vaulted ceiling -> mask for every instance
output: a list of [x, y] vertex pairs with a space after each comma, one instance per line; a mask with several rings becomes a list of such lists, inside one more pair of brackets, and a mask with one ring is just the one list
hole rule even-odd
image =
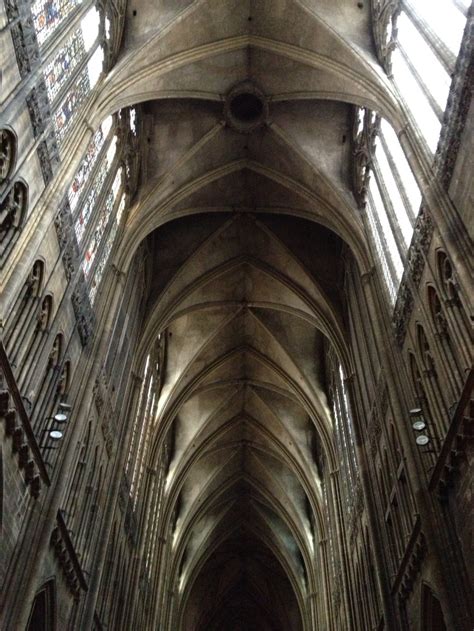
[[140, 104], [143, 124], [141, 182], [122, 241], [116, 265], [126, 270], [141, 243], [146, 243], [149, 286], [141, 350], [142, 359], [160, 332], [166, 331], [166, 368], [153, 437], [155, 458], [165, 437], [172, 435], [173, 455], [167, 480], [164, 516], [173, 530], [173, 555], [169, 569], [177, 586], [183, 629], [307, 629], [304, 611], [311, 591], [318, 584], [314, 550], [326, 527], [320, 481], [321, 462], [336, 467], [331, 417], [328, 407], [325, 361], [328, 346], [333, 345], [346, 368], [351, 365], [344, 322], [345, 300], [342, 280], [346, 260], [364, 272], [371, 265], [362, 222], [351, 192], [351, 136], [353, 103], [380, 110], [397, 127], [398, 107], [372, 49], [369, 1], [344, 0], [131, 0], [128, 4], [122, 57], [108, 78], [105, 96], [96, 104], [97, 120], [125, 105]]

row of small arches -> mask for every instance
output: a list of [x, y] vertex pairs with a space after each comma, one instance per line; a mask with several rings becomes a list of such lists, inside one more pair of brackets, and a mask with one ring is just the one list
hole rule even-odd
[[1, 267], [11, 251], [18, 237], [19, 232], [24, 221], [28, 204], [28, 191], [25, 182], [18, 178], [12, 181], [11, 177], [16, 165], [17, 149], [17, 140], [13, 131], [3, 128], [0, 132], [0, 265]]

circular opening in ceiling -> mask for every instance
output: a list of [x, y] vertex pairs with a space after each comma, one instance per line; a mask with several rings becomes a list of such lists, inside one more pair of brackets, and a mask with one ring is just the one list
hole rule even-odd
[[252, 93], [242, 93], [237, 95], [230, 101], [230, 112], [234, 118], [245, 123], [250, 123], [259, 119], [262, 115], [264, 107], [262, 100], [256, 95]]

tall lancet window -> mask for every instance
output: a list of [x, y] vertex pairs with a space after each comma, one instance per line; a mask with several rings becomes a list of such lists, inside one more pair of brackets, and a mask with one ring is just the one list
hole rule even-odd
[[[391, 75], [412, 119], [413, 124], [419, 129], [429, 151], [434, 154], [436, 150], [452, 78], [466, 23], [466, 19], [471, 2], [467, 0], [438, 0], [434, 3], [430, 0], [403, 0], [399, 3], [393, 3], [392, 19], [385, 23], [376, 16], [383, 13], [381, 0], [376, 0], [374, 18], [377, 40], [384, 43], [379, 46], [379, 57], [384, 58], [386, 71]], [[377, 35], [377, 25], [389, 26], [389, 33]]]
[[334, 425], [334, 436], [338, 455], [340, 459], [341, 473], [341, 480], [347, 508], [351, 510], [354, 495], [353, 491], [358, 478], [358, 466], [356, 454], [353, 420], [346, 380], [342, 366], [333, 350], [329, 349], [327, 357], [329, 384], [329, 395]]
[[[419, 188], [395, 132], [388, 122], [367, 109], [359, 108], [356, 112], [354, 131], [355, 175], [355, 190], [359, 192], [357, 197], [360, 208], [364, 209], [368, 229], [375, 246], [376, 254], [391, 303], [395, 303], [406, 263], [407, 252], [410, 245], [422, 198]], [[360, 155], [364, 156], [363, 164], [356, 158]]]

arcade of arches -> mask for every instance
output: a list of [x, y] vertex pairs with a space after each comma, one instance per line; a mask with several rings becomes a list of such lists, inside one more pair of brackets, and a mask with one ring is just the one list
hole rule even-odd
[[0, 413], [2, 437], [0, 479], [0, 628], [10, 631], [382, 631], [473, 631], [473, 568], [471, 535], [473, 438], [472, 403], [472, 189], [474, 112], [471, 105], [474, 9], [467, 0], [0, 0]]

